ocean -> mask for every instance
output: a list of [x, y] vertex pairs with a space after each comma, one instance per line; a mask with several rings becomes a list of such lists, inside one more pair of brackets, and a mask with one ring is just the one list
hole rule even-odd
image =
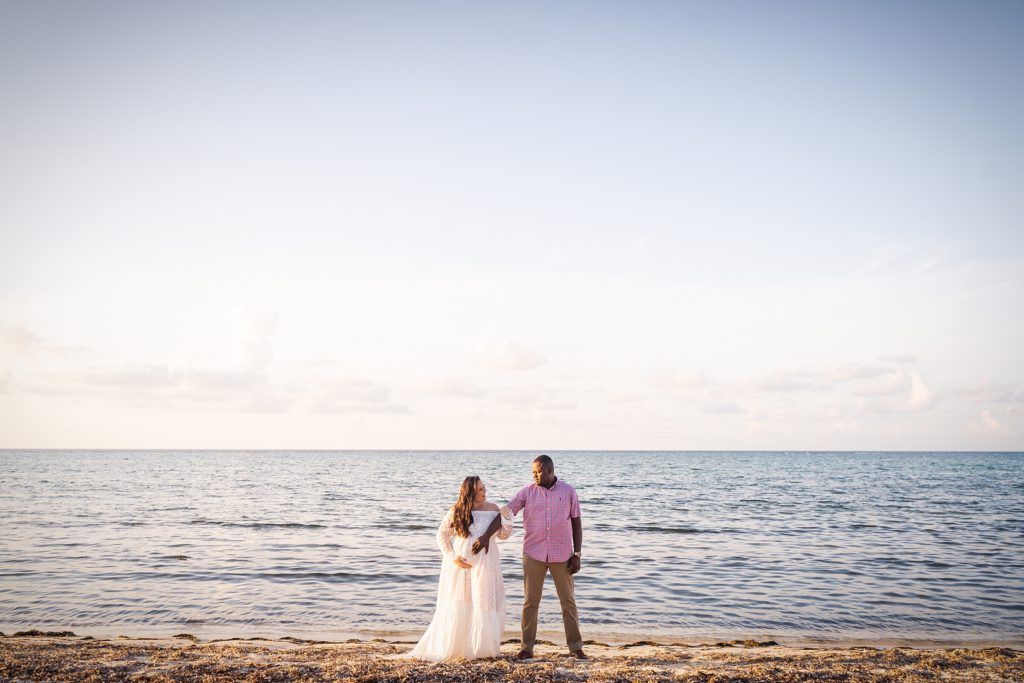
[[[583, 637], [611, 642], [645, 639], [692, 642], [751, 638], [795, 642], [1024, 643], [1024, 453], [858, 452], [604, 452], [552, 452], [557, 476], [577, 488], [584, 528], [583, 567], [575, 583]], [[37, 628], [100, 636], [193, 634], [199, 637], [417, 638], [431, 621], [440, 559], [433, 535], [465, 476], [481, 475], [492, 501], [503, 504], [529, 480], [533, 452], [403, 451], [32, 451], [0, 450], [0, 632]], [[508, 637], [517, 637], [522, 594], [520, 518], [511, 539], [498, 544], [505, 576]], [[549, 579], [541, 609], [541, 636], [562, 643], [560, 609]]]

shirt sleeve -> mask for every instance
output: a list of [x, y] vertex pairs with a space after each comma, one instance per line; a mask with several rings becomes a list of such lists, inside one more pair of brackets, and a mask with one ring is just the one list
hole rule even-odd
[[578, 496], [574, 488], [572, 489], [570, 495], [570, 518], [575, 519], [580, 518], [581, 514]]
[[453, 555], [452, 537], [454, 532], [453, 527], [453, 513], [450, 509], [437, 529], [436, 540], [439, 549], [447, 560]]
[[501, 521], [501, 525], [496, 534], [497, 538], [501, 540], [506, 540], [511, 537], [512, 529], [512, 515], [511, 511], [507, 506], [500, 509], [499, 514]]
[[518, 492], [515, 495], [509, 502], [508, 506], [511, 511], [512, 515], [516, 515], [525, 507], [526, 499], [526, 486]]

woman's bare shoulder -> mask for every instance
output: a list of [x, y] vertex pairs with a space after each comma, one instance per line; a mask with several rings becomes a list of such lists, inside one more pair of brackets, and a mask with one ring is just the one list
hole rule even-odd
[[483, 504], [482, 510], [491, 511], [495, 511], [495, 512], [499, 511], [499, 506], [492, 502], [488, 501]]

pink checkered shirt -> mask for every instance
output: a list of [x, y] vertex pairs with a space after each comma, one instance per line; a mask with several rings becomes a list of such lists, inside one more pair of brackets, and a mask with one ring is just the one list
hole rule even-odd
[[569, 519], [581, 517], [577, 493], [572, 487], [559, 479], [549, 490], [534, 483], [522, 488], [511, 500], [508, 505], [514, 515], [524, 509], [524, 553], [532, 559], [544, 562], [565, 562], [573, 555], [572, 525]]

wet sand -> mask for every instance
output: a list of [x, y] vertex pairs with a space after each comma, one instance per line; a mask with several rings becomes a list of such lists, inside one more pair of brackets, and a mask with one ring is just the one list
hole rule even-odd
[[186, 634], [170, 639], [97, 638], [50, 634], [0, 636], [0, 681], [203, 681], [389, 681], [409, 683], [423, 681], [636, 681], [715, 681], [903, 681], [1024, 681], [1024, 651], [1005, 648], [970, 649], [854, 648], [798, 648], [751, 641], [703, 645], [636, 643], [621, 645], [587, 644], [588, 662], [568, 658], [562, 646], [538, 645], [533, 662], [514, 662], [517, 642], [505, 642], [502, 658], [433, 664], [398, 657], [411, 649], [412, 643], [355, 640], [339, 643], [294, 640], [234, 639], [202, 642]]

